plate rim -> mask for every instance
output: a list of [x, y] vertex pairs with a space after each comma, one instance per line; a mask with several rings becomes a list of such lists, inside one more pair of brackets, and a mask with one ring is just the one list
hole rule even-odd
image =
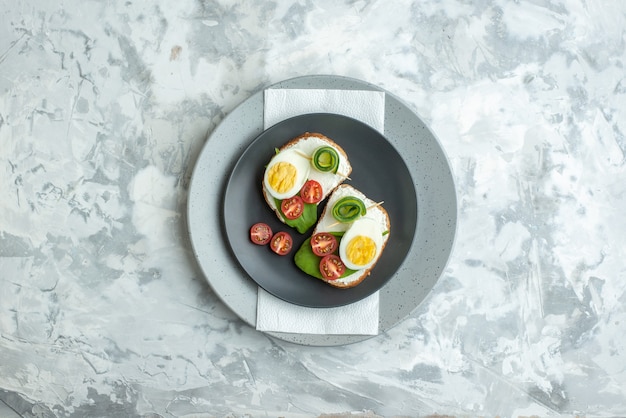
[[[203, 250], [193, 237], [192, 230], [194, 226], [194, 205], [199, 199], [202, 203], [201, 193], [204, 189], [213, 187], [221, 190], [223, 181], [217, 185], [205, 184], [198, 178], [200, 170], [199, 163], [205, 154], [210, 152], [211, 144], [223, 134], [222, 130], [242, 116], [242, 112], [251, 110], [253, 121], [251, 126], [247, 126], [249, 137], [253, 138], [263, 131], [263, 91], [272, 88], [360, 90], [381, 91], [385, 93], [385, 134], [391, 122], [398, 125], [393, 129], [402, 132], [402, 126], [389, 111], [398, 111], [410, 118], [410, 124], [414, 124], [426, 129], [434, 147], [443, 161], [442, 170], [449, 188], [447, 195], [449, 215], [445, 247], [441, 250], [442, 263], [437, 266], [430, 279], [432, 284], [408, 306], [393, 305], [393, 313], [381, 311], [379, 335], [391, 329], [411, 315], [429, 296], [436, 283], [443, 274], [449, 263], [456, 244], [459, 224], [458, 219], [459, 208], [456, 182], [448, 156], [436, 134], [427, 126], [416, 112], [406, 102], [384, 88], [356, 78], [340, 75], [320, 74], [293, 77], [262, 86], [236, 105], [207, 135], [204, 143], [198, 153], [191, 176], [188, 191], [186, 217], [191, 249], [202, 274], [220, 301], [244, 322], [254, 328], [256, 323], [256, 311], [257, 285], [249, 287], [240, 283], [238, 290], [248, 294], [240, 297], [232, 292], [226, 294], [220, 293], [210, 276], [211, 270], [200, 258], [200, 254]], [[348, 335], [296, 334], [276, 332], [264, 332], [270, 336], [288, 342], [313, 346], [332, 346], [350, 344], [371, 338], [374, 336]], [[230, 273], [237, 272], [239, 266], [230, 265], [225, 267]], [[395, 147], [395, 139], [386, 135]], [[417, 248], [413, 245], [409, 258]], [[418, 189], [418, 205], [421, 200]], [[381, 299], [381, 309], [385, 302]], [[231, 151], [235, 152], [236, 146]]]

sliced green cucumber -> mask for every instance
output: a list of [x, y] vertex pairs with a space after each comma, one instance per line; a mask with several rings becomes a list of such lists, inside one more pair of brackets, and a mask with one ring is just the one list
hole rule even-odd
[[346, 196], [337, 201], [332, 208], [332, 214], [335, 219], [340, 222], [347, 223], [351, 222], [364, 215], [367, 210], [363, 201], [356, 197], [350, 196]]
[[329, 172], [336, 173], [339, 166], [339, 155], [336, 150], [332, 147], [328, 146], [323, 146], [316, 149], [313, 155], [311, 160], [313, 165], [318, 171], [325, 172]]

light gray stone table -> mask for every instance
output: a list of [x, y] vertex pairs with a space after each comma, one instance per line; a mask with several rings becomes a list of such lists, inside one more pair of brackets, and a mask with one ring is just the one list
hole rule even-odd
[[[359, 412], [387, 416], [453, 415], [510, 416], [622, 416], [626, 414], [626, 169], [626, 7], [622, 1], [345, 1], [83, 1], [0, 1], [0, 385], [0, 416], [51, 417], [315, 416], [325, 413]], [[429, 125], [448, 155], [457, 186], [459, 209], [457, 241], [445, 271], [424, 302], [395, 326], [376, 337], [349, 345], [321, 348], [295, 344], [257, 332], [223, 304], [205, 280], [190, 248], [185, 217], [191, 172], [207, 137], [236, 106], [265, 87], [292, 77], [316, 74], [348, 76], [382, 87], [402, 100]]]

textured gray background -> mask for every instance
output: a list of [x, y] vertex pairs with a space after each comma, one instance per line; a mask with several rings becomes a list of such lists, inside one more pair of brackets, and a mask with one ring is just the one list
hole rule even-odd
[[[325, 412], [366, 411], [385, 416], [404, 415], [626, 415], [626, 405], [625, 221], [626, 80], [624, 72], [626, 7], [622, 1], [402, 1], [232, 2], [179, 0], [175, 2], [0, 0], [0, 299], [0, 414], [11, 416], [227, 416], [314, 416]], [[397, 327], [369, 341], [336, 348], [311, 348], [278, 341], [255, 331], [220, 303], [198, 270], [188, 244], [184, 216], [191, 169], [208, 133], [238, 104], [263, 87], [293, 76], [337, 73], [381, 86], [406, 101], [430, 126], [448, 153], [459, 189], [459, 236], [448, 268], [426, 301]]]

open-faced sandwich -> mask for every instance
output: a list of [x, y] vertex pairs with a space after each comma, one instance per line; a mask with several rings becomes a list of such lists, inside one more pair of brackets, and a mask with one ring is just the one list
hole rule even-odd
[[304, 233], [317, 222], [317, 206], [350, 175], [352, 168], [345, 152], [339, 145], [323, 134], [307, 132], [291, 140], [277, 150], [275, 154], [266, 166], [262, 184], [263, 195], [267, 203], [281, 221], [294, 228], [300, 233]]
[[390, 221], [387, 212], [381, 205], [366, 197], [362, 192], [347, 184], [342, 184], [331, 194], [311, 237], [305, 240], [295, 255], [295, 263], [304, 272], [338, 288], [348, 288], [356, 286], [368, 276], [378, 261], [389, 239]]

